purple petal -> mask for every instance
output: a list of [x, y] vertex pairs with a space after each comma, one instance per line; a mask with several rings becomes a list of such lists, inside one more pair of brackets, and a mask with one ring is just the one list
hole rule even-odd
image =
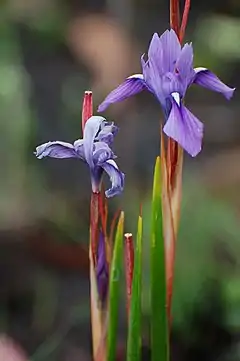
[[106, 258], [105, 242], [103, 233], [100, 230], [99, 239], [97, 259], [96, 273], [98, 290], [100, 300], [103, 302], [106, 300], [108, 289], [109, 275], [108, 266]]
[[194, 70], [196, 75], [193, 82], [201, 86], [217, 92], [221, 93], [229, 100], [233, 95], [235, 88], [231, 88], [229, 87], [225, 84], [213, 73], [207, 69], [205, 68], [195, 68]]
[[191, 44], [185, 44], [181, 51], [176, 63], [176, 67], [182, 77], [187, 77], [191, 69], [193, 72], [193, 49]]
[[203, 133], [203, 125], [186, 107], [181, 104], [180, 103], [180, 107], [173, 98], [172, 103], [172, 108], [168, 119], [163, 129], [166, 135], [172, 138], [177, 142], [193, 157], [197, 155], [201, 150], [202, 141]]
[[143, 79], [143, 75], [141, 74], [137, 74], [127, 78], [124, 82], [111, 92], [99, 106], [98, 108], [98, 112], [102, 112], [111, 104], [117, 102], [119, 102], [127, 98], [140, 92], [146, 88], [145, 83]]
[[84, 145], [84, 141], [83, 139], [80, 139], [76, 140], [73, 144], [74, 147], [76, 152], [81, 159], [85, 161]]
[[162, 44], [163, 54], [163, 60], [162, 58], [163, 63], [163, 67], [165, 72], [173, 72], [174, 70], [175, 64], [180, 54], [181, 50], [181, 46], [177, 36], [174, 30], [173, 29], [169, 30], [171, 31], [167, 30], [160, 36], [160, 40]]
[[[159, 75], [163, 75], [165, 71], [165, 69], [163, 61], [164, 60], [163, 55], [163, 50], [162, 43], [157, 33], [154, 33], [154, 34], [150, 43], [148, 53], [148, 61], [149, 59], [152, 64], [153, 62], [155, 66], [158, 70]], [[144, 54], [141, 58], [141, 61], [143, 72], [144, 75], [144, 68], [149, 65], [149, 62], [145, 63], [144, 58]]]
[[93, 153], [93, 157], [94, 165], [101, 166], [102, 164], [103, 163], [110, 159], [116, 158], [116, 157], [111, 149], [108, 145], [107, 143], [101, 142], [97, 142], [95, 143], [94, 144]]
[[155, 34], [153, 35], [149, 46], [148, 54], [148, 58], [160, 58], [161, 60], [162, 54], [162, 43], [157, 33], [153, 33]]
[[165, 97], [163, 93], [163, 77], [165, 76], [162, 76], [160, 71], [159, 70], [159, 65], [154, 59], [150, 58], [145, 63], [143, 56], [144, 58], [144, 54], [141, 58], [142, 67], [143, 71], [143, 75], [146, 83], [145, 84], [147, 90], [154, 94], [163, 106], [165, 105]]
[[105, 193], [107, 198], [109, 198], [119, 194], [123, 191], [124, 185], [124, 179], [125, 175], [119, 170], [116, 163], [112, 160], [108, 160], [108, 161], [101, 165], [101, 166], [106, 172], [109, 175], [110, 179], [112, 185], [110, 189], [108, 189]]
[[195, 73], [193, 69], [193, 49], [191, 44], [185, 44], [176, 63], [176, 71], [178, 75], [179, 79], [181, 83], [181, 94], [183, 97], [188, 87], [191, 83], [195, 76]]
[[60, 158], [77, 158], [79, 157], [72, 144], [60, 141], [54, 141], [46, 143], [45, 143], [41, 145], [36, 148], [36, 152], [34, 153], [38, 159], [41, 159], [45, 157]]
[[93, 156], [93, 146], [95, 138], [100, 129], [101, 125], [106, 121], [104, 117], [98, 116], [91, 116], [87, 121], [84, 128], [83, 141], [84, 139], [84, 150], [85, 158], [91, 169], [92, 168], [94, 167]]
[[110, 145], [113, 143], [114, 138], [116, 135], [118, 131], [118, 127], [113, 124], [115, 123], [107, 123], [102, 129], [99, 133], [96, 138], [96, 140], [104, 142]]

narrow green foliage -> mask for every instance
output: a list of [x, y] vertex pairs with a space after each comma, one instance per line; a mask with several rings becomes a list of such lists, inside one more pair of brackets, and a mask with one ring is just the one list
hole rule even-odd
[[117, 227], [115, 239], [113, 255], [112, 260], [110, 273], [109, 294], [109, 322], [108, 327], [107, 350], [107, 361], [116, 361], [117, 332], [118, 310], [119, 299], [120, 283], [121, 264], [122, 260], [123, 240], [124, 217], [124, 213], [121, 212]]
[[153, 187], [152, 210], [151, 248], [151, 347], [152, 361], [168, 361], [169, 357], [169, 347], [167, 318], [166, 295], [165, 257], [163, 230], [162, 210], [161, 201], [161, 168], [160, 157], [157, 157], [155, 166]]
[[128, 330], [127, 353], [127, 361], [140, 361], [141, 357], [141, 290], [142, 268], [142, 218], [143, 217], [139, 216], [138, 223], [137, 238], [135, 254], [134, 267], [132, 287], [132, 292], [130, 308], [130, 314]]

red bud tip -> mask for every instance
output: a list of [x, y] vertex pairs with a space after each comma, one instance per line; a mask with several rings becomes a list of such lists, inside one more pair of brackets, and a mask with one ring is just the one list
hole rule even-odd
[[83, 132], [85, 125], [87, 121], [93, 114], [93, 104], [92, 91], [85, 91], [83, 102], [82, 111], [82, 132]]
[[125, 264], [126, 284], [127, 302], [127, 306], [128, 318], [129, 316], [130, 306], [132, 290], [132, 283], [134, 267], [134, 252], [133, 237], [131, 233], [125, 233], [124, 237], [125, 239]]

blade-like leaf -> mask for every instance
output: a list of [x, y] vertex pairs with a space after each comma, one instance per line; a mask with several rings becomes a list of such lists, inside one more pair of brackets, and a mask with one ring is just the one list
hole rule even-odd
[[166, 303], [166, 286], [165, 263], [165, 253], [163, 233], [162, 204], [161, 206], [161, 170], [160, 157], [157, 157], [155, 166], [153, 187], [152, 210], [151, 251], [151, 352], [152, 354], [151, 361], [168, 361], [169, 357], [169, 344]]
[[127, 361], [140, 361], [141, 357], [141, 290], [142, 268], [142, 218], [140, 215], [138, 221], [137, 241], [135, 255], [133, 276], [132, 287], [132, 291], [130, 309], [130, 315], [128, 329], [127, 354]]
[[110, 276], [109, 293], [109, 322], [108, 327], [107, 350], [107, 361], [116, 361], [117, 332], [118, 310], [119, 299], [120, 283], [121, 264], [122, 260], [123, 238], [124, 216], [124, 212], [121, 212], [116, 232], [114, 247], [113, 256], [111, 266]]

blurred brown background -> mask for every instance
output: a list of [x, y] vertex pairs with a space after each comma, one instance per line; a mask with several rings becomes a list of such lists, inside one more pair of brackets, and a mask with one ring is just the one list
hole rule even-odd
[[[0, 3], [0, 135], [1, 172], [0, 183], [0, 331], [0, 361], [63, 361], [90, 360], [90, 335], [88, 293], [88, 264], [86, 248], [88, 237], [88, 212], [90, 184], [87, 167], [80, 162], [45, 159], [40, 162], [32, 155], [36, 145], [51, 140], [72, 141], [81, 137], [81, 107], [84, 90], [93, 89], [95, 108], [101, 102], [105, 95], [127, 76], [140, 71], [140, 55], [146, 51], [153, 32], [163, 32], [168, 26], [168, 1], [158, 0], [93, 0], [87, 1], [67, 0], [5, 0]], [[230, 103], [219, 95], [196, 87], [189, 89], [186, 100], [189, 107], [205, 124], [204, 150], [195, 160], [185, 156], [184, 191], [181, 227], [178, 242], [173, 314], [172, 360], [240, 361], [240, 289], [239, 274], [240, 238], [240, 123], [239, 119], [240, 47], [240, 2], [236, 0], [193, 0], [186, 39], [193, 42], [195, 54], [195, 65], [209, 67], [227, 83], [238, 89]], [[144, 93], [132, 99], [110, 107], [106, 114], [109, 121], [113, 119], [121, 127], [115, 145], [121, 168], [126, 174], [126, 186], [123, 196], [110, 201], [110, 212], [120, 206], [126, 211], [127, 220], [126, 231], [135, 232], [137, 215], [140, 201], [144, 201], [145, 227], [145, 246], [144, 263], [147, 271], [148, 263], [149, 211], [153, 164], [159, 149], [158, 125], [162, 110], [150, 94]], [[145, 286], [143, 296], [144, 327], [143, 331], [146, 350], [148, 342], [148, 292]], [[120, 323], [119, 342], [124, 349], [125, 323]], [[145, 271], [144, 285], [148, 285], [148, 275]]]

